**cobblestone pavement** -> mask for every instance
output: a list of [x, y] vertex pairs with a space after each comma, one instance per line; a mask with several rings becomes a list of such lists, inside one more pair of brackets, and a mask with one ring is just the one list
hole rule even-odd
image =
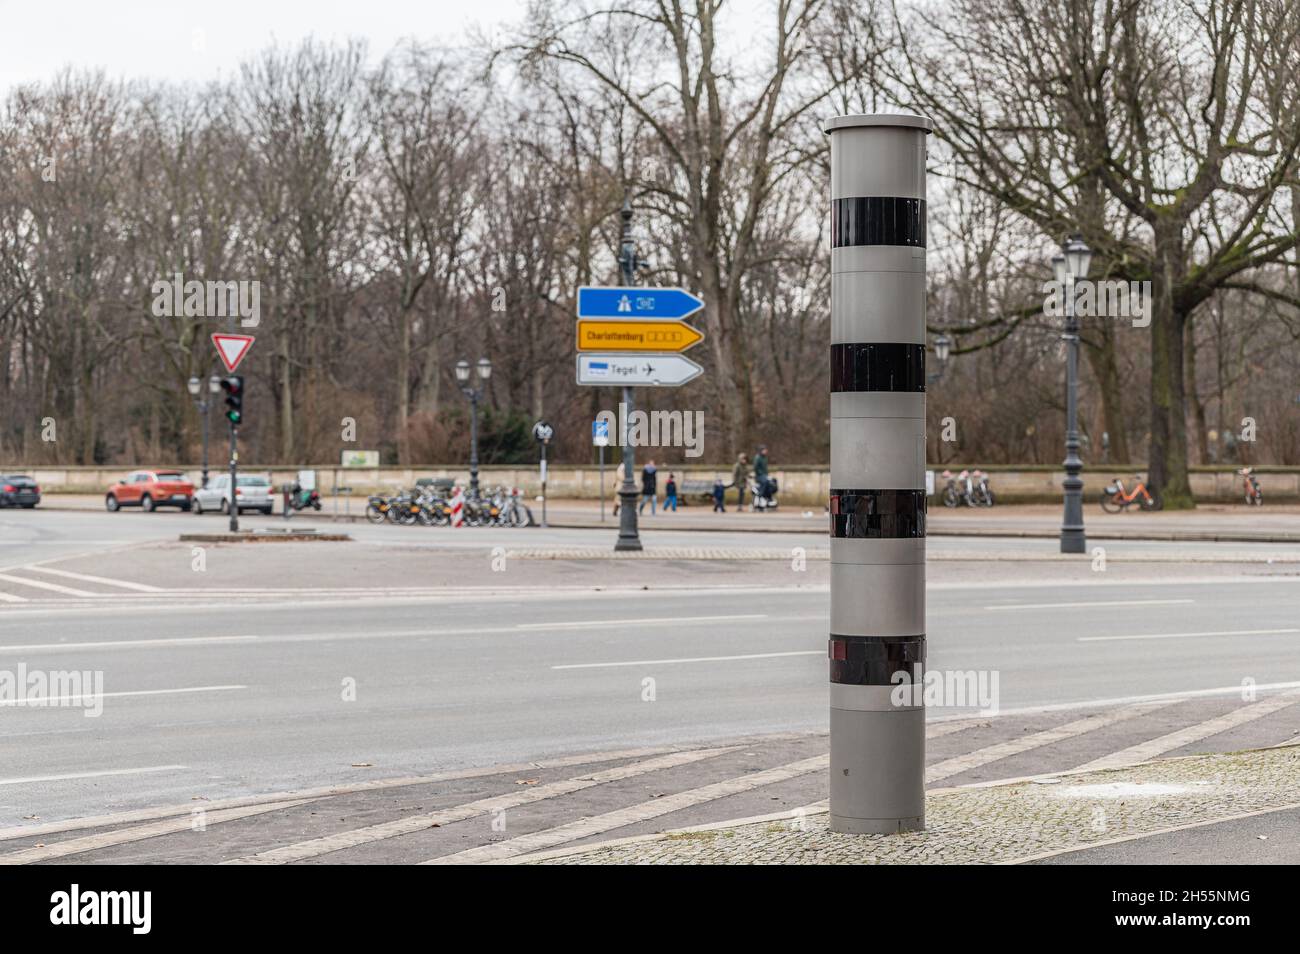
[[732, 826], [690, 829], [525, 858], [523, 863], [608, 864], [993, 864], [1018, 863], [1080, 847], [1096, 845], [1300, 805], [1300, 745], [1260, 750], [1169, 759], [1118, 770], [1057, 776], [1009, 784], [944, 790], [928, 794], [926, 831], [901, 835], [842, 835], [829, 831], [825, 809], [797, 810], [791, 817], [760, 820]]
[[[185, 801], [107, 815], [61, 820], [29, 819], [0, 831], [0, 864], [189, 863], [317, 864], [534, 862], [589, 863], [987, 863], [1023, 861], [1050, 853], [1300, 804], [1300, 691], [1264, 694], [1256, 703], [1221, 697], [1164, 700], [1095, 710], [1043, 712], [934, 721], [927, 727], [928, 831], [899, 837], [841, 836], [828, 832], [825, 812], [827, 735], [795, 733], [734, 739], [707, 747], [662, 746], [538, 759], [530, 762], [213, 799], [196, 790]], [[1251, 861], [1265, 845], [1255, 834], [1275, 830], [1247, 820], [1247, 833], [1232, 832], [1222, 859]], [[1152, 754], [1174, 758], [1106, 770], [1088, 768], [1100, 758], [1136, 760]]]

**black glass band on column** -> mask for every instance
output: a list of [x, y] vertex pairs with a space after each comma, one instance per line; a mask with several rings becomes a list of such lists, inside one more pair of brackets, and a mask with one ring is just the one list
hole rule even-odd
[[917, 198], [879, 197], [833, 198], [831, 209], [831, 228], [832, 248], [859, 246], [897, 246], [926, 247], [926, 200]]
[[895, 673], [906, 672], [910, 680], [915, 678], [918, 666], [924, 664], [926, 655], [926, 635], [891, 637], [873, 637], [851, 636], [831, 634], [827, 651], [830, 659], [830, 682], [839, 684], [883, 686], [900, 683]]
[[831, 537], [843, 539], [889, 539], [920, 538], [925, 537], [926, 496], [923, 490], [831, 489], [830, 498]]
[[926, 387], [925, 360], [925, 346], [921, 344], [887, 343], [844, 343], [831, 345], [831, 392], [924, 392]]

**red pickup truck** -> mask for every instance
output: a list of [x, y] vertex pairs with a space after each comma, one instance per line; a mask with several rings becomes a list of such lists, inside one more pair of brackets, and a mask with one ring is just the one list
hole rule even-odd
[[131, 473], [123, 480], [113, 485], [108, 489], [105, 500], [106, 509], [113, 513], [126, 506], [140, 506], [145, 512], [151, 512], [159, 507], [174, 506], [186, 511], [191, 510], [194, 486], [181, 472], [144, 470]]

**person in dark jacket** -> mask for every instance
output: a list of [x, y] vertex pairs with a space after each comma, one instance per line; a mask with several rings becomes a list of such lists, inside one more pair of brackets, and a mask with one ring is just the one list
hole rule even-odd
[[733, 469], [732, 484], [737, 490], [737, 510], [743, 510], [746, 489], [749, 473], [748, 461], [746, 455], [741, 452]]
[[770, 496], [768, 482], [769, 478], [767, 449], [766, 445], [760, 445], [753, 462], [753, 472], [755, 485], [759, 493], [764, 496]]
[[674, 474], [670, 472], [665, 488], [665, 509], [666, 513], [670, 509], [675, 512], [677, 511], [677, 486]]
[[725, 486], [720, 476], [716, 477], [712, 489], [712, 494], [714, 503], [713, 512], [725, 512]]
[[647, 502], [651, 505], [653, 516], [656, 512], [657, 469], [653, 460], [649, 460], [642, 472], [642, 499], [638, 505], [638, 515], [642, 512]]

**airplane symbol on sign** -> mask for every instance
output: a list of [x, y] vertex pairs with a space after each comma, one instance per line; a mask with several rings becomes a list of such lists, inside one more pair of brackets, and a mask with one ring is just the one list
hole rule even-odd
[[644, 374], [648, 375], [652, 374], [654, 370], [653, 366], [648, 363], [644, 366]]

